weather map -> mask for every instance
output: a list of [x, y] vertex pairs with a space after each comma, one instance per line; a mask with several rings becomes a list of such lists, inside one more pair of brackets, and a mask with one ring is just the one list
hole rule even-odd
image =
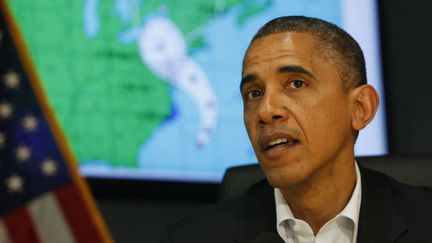
[[148, 0], [89, 0], [77, 1], [71, 0], [51, 1], [9, 0], [9, 4], [23, 36], [52, 107], [84, 174], [90, 176], [185, 180], [218, 181], [228, 166], [257, 161], [243, 125], [242, 100], [239, 90], [242, 57], [252, 36], [261, 25], [275, 17], [285, 15], [305, 15], [319, 17], [343, 26], [342, 1], [334, 0], [168, 0], [164, 1]]

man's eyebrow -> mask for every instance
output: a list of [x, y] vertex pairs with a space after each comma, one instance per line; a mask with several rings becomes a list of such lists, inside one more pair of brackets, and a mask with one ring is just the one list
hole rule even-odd
[[[297, 65], [286, 65], [279, 68], [278, 67], [278, 72], [281, 73], [298, 73], [305, 74], [313, 78], [315, 78], [313, 74], [309, 71], [301, 66]], [[240, 90], [246, 84], [254, 81], [258, 78], [257, 74], [253, 73], [251, 74], [249, 74], [243, 77], [240, 83]]]
[[244, 85], [251, 82], [255, 81], [257, 79], [257, 75], [253, 73], [251, 74], [249, 74], [245, 76], [241, 79], [240, 86], [240, 91]]
[[288, 66], [283, 66], [278, 69], [278, 72], [281, 73], [298, 73], [305, 74], [313, 78], [315, 78], [313, 74], [312, 73], [301, 66], [297, 65], [286, 65]]

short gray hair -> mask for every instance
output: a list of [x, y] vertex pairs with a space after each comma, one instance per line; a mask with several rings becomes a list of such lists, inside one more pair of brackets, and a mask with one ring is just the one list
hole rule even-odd
[[344, 88], [356, 87], [367, 83], [365, 61], [363, 53], [359, 45], [352, 36], [342, 29], [334, 24], [325, 21], [320, 19], [302, 16], [285, 16], [273, 19], [260, 28], [253, 38], [250, 44], [259, 38], [274, 34], [286, 32], [302, 32], [314, 34], [319, 38], [321, 43], [318, 46], [319, 51], [324, 58], [330, 58], [339, 70]]

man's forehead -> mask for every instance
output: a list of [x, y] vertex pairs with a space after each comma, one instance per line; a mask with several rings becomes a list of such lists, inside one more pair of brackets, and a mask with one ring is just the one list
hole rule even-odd
[[249, 50], [256, 47], [259, 48], [265, 47], [271, 44], [273, 45], [277, 44], [281, 46], [289, 46], [299, 41], [303, 44], [311, 44], [315, 43], [320, 40], [317, 34], [310, 32], [301, 32], [291, 31], [282, 32], [274, 33], [264, 36], [259, 37], [253, 40], [250, 44], [247, 50], [246, 55]]
[[309, 32], [283, 32], [281, 33], [271, 34], [267, 36], [261, 37], [253, 41], [248, 48], [245, 54], [243, 61], [243, 69], [242, 76], [246, 67], [253, 65], [257, 62], [266, 61], [262, 59], [270, 58], [270, 59], [290, 52], [297, 53], [301, 53], [305, 56], [312, 55], [314, 51], [315, 47], [317, 43], [317, 37]]
[[318, 36], [307, 32], [284, 32], [259, 38], [252, 42], [246, 53], [243, 61], [242, 78], [240, 85], [241, 89], [245, 84], [270, 77], [266, 75], [278, 75], [291, 74], [295, 73], [309, 76], [315, 80], [321, 79], [321, 76], [327, 73], [335, 73], [340, 77], [341, 68], [335, 62], [334, 57], [328, 54], [335, 51], [329, 49]]

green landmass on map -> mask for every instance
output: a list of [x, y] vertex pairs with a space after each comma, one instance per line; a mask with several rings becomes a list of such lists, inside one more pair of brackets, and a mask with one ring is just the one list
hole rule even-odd
[[45, 0], [9, 0], [8, 2], [26, 43], [51, 105], [75, 155], [82, 164], [88, 161], [100, 161], [111, 166], [137, 167], [137, 154], [142, 143], [148, 139], [159, 125], [170, 116], [172, 107], [168, 84], [156, 76], [152, 72], [140, 59], [137, 43], [124, 44], [117, 41], [118, 34], [128, 28], [141, 24], [145, 16], [166, 10], [169, 16], [178, 26], [186, 38], [189, 50], [201, 48], [206, 45], [202, 35], [203, 28], [212, 18], [225, 12], [236, 6], [241, 7], [242, 13], [239, 17], [239, 23], [243, 23], [247, 17], [264, 10], [268, 3], [261, 1], [231, 0], [219, 1], [174, 0], [164, 1], [144, 1], [140, 8], [133, 12], [133, 21], [126, 24], [113, 14], [114, 1], [99, 1], [98, 14], [100, 21], [100, 30], [94, 38], [88, 38], [83, 31], [83, 17], [84, 1], [68, 0], [49, 1]]

